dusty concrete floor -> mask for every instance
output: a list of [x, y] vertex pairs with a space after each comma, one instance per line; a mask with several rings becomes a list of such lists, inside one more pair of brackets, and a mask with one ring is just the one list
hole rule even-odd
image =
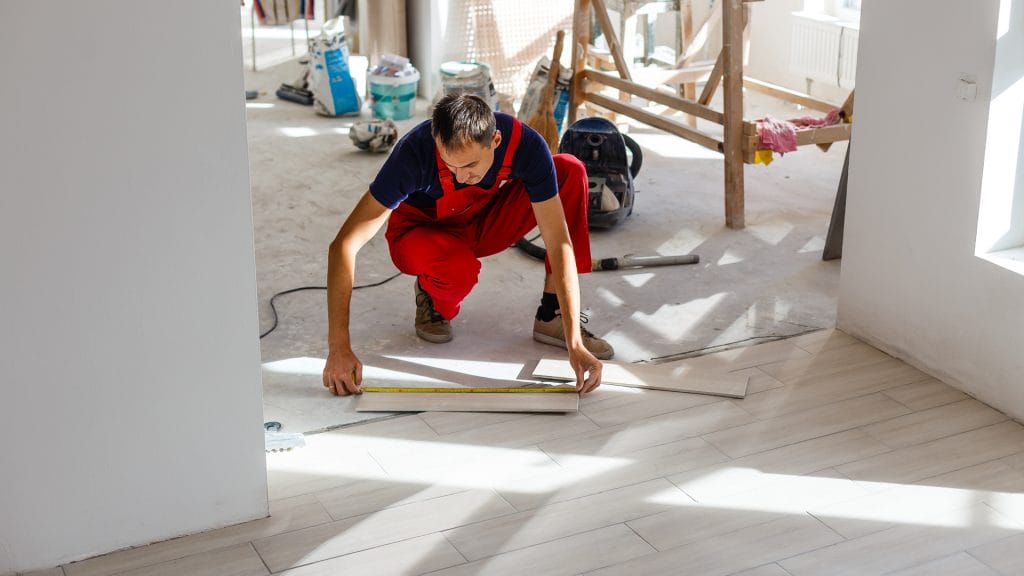
[[[834, 325], [840, 262], [820, 260], [846, 146], [840, 143], [825, 153], [811, 146], [777, 159], [771, 166], [746, 166], [746, 229], [733, 231], [724, 226], [722, 157], [689, 142], [637, 124], [628, 130], [645, 150], [634, 214], [619, 228], [591, 233], [594, 257], [689, 253], [701, 256], [698, 265], [593, 273], [581, 278], [583, 303], [590, 316], [589, 328], [616, 346], [616, 360], [630, 362], [664, 359], [789, 336]], [[346, 134], [352, 119], [317, 117], [311, 109], [275, 98], [276, 86], [298, 76], [299, 65], [291, 62], [256, 72], [246, 69], [246, 87], [262, 92], [248, 107], [248, 129], [256, 242], [256, 259], [262, 331], [272, 326], [269, 298], [275, 293], [300, 286], [325, 285], [327, 245], [386, 157], [356, 150]], [[438, 346], [418, 340], [411, 327], [414, 310], [412, 278], [401, 276], [383, 286], [357, 291], [352, 302], [352, 334], [357, 354], [387, 354], [508, 372], [560, 351], [531, 340], [532, 317], [540, 295], [543, 265], [514, 249], [484, 260], [480, 282], [454, 322], [455, 340]], [[280, 326], [262, 341], [266, 420], [281, 420], [289, 431], [316, 431], [365, 418], [352, 410], [352, 399], [330, 397], [319, 383], [326, 347], [325, 292], [308, 290], [277, 299]], [[395, 273], [380, 233], [360, 253], [356, 284], [377, 282]], [[748, 119], [770, 114], [784, 118], [807, 114], [775, 99], [750, 95], [746, 103]], [[420, 101], [416, 117], [398, 123], [401, 134], [426, 117], [428, 102]]]

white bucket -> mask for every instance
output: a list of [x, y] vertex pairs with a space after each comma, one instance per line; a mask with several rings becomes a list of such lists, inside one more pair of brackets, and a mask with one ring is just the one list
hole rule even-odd
[[498, 96], [491, 79], [489, 66], [483, 63], [460, 61], [451, 61], [441, 64], [441, 74], [442, 86], [444, 95], [455, 93], [469, 93], [478, 96], [490, 105], [493, 110], [498, 110]]

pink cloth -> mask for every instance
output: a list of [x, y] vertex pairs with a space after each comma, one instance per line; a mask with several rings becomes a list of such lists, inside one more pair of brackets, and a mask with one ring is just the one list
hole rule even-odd
[[831, 110], [824, 118], [803, 117], [786, 120], [780, 120], [766, 116], [766, 117], [755, 121], [759, 140], [758, 149], [771, 150], [780, 154], [797, 150], [797, 141], [796, 132], [798, 128], [822, 127], [837, 124], [840, 120], [840, 110], [838, 108]]

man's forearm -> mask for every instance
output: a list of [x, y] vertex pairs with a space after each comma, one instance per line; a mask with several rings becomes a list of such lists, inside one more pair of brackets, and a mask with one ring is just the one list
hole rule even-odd
[[327, 293], [328, 323], [328, 339], [329, 351], [351, 350], [351, 342], [349, 328], [350, 306], [354, 280], [354, 257], [344, 254], [342, 247], [332, 243], [328, 258]]

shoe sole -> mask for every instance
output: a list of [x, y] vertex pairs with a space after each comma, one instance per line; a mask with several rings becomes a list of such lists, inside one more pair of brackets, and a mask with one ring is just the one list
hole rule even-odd
[[[557, 338], [538, 332], [533, 332], [533, 339], [538, 342], [559, 347], [567, 350], [567, 347], [564, 340]], [[599, 354], [591, 352], [597, 358], [601, 360], [609, 360], [613, 358], [615, 352]]]
[[416, 333], [418, 337], [426, 341], [433, 343], [446, 343], [452, 340], [453, 338], [452, 334], [445, 335], [441, 335], [431, 334], [421, 330], [417, 328]]

